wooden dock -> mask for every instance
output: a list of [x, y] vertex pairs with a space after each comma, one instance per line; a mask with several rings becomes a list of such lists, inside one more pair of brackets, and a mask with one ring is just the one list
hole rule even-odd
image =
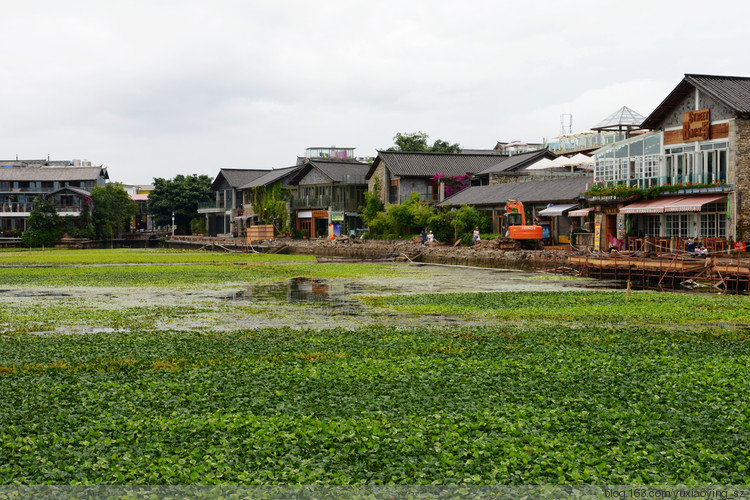
[[615, 253], [611, 254], [595, 253], [574, 254], [553, 251], [537, 256], [534, 261], [534, 269], [571, 274], [583, 277], [613, 280], [628, 281], [643, 289], [691, 289], [703, 287], [709, 287], [746, 294], [750, 289], [750, 257], [738, 253], [733, 255], [725, 254], [702, 257], [686, 254], [666, 254], [648, 257], [644, 254]]

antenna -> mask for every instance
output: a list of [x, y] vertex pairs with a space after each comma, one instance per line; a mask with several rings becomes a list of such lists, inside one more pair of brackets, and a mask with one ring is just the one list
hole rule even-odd
[[561, 131], [561, 135], [572, 134], [572, 114], [566, 114], [560, 114]]

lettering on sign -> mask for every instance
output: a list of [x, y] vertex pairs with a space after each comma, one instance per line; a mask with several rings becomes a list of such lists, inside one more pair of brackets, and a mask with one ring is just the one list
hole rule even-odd
[[709, 109], [696, 110], [698, 111], [685, 112], [683, 116], [683, 122], [682, 137], [683, 141], [689, 141], [706, 140], [710, 139], [710, 113]]

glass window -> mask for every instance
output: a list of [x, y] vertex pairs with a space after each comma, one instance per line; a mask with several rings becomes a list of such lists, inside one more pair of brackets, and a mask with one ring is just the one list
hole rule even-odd
[[660, 154], [661, 140], [661, 134], [656, 134], [645, 137], [645, 149], [644, 154], [648, 155]]
[[639, 140], [632, 142], [630, 145], [630, 156], [639, 156], [643, 155], [644, 151], [644, 140]]
[[666, 219], [665, 236], [688, 237], [688, 214], [667, 214]]
[[649, 236], [660, 236], [660, 215], [649, 215], [647, 221], [647, 231]]

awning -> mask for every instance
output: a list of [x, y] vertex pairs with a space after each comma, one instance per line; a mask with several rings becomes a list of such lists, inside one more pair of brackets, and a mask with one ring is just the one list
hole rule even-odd
[[577, 207], [579, 205], [573, 204], [566, 204], [564, 205], [556, 205], [552, 206], [540, 211], [538, 214], [542, 216], [561, 216], [565, 212]]
[[726, 198], [726, 194], [708, 194], [706, 195], [686, 196], [662, 198], [651, 200], [637, 202], [626, 206], [621, 209], [619, 213], [626, 214], [647, 214], [683, 212], [699, 212], [703, 205]]
[[235, 220], [242, 220], [242, 221], [246, 220], [251, 216], [245, 215], [241, 215], [243, 216], [237, 216], [232, 219]]
[[587, 216], [590, 212], [594, 210], [594, 207], [587, 207], [589, 208], [585, 208], [568, 212], [568, 217], [574, 217]]
[[312, 211], [299, 211], [297, 215], [297, 217], [301, 219], [308, 218], [312, 218]]
[[703, 195], [686, 197], [675, 201], [665, 207], [665, 212], [700, 212], [703, 205], [724, 199], [726, 199], [726, 195], [723, 194], [719, 195], [712, 194], [710, 195]]
[[684, 198], [685, 197], [671, 197], [669, 198], [661, 198], [650, 200], [645, 200], [630, 204], [620, 209], [620, 213], [625, 214], [649, 214], [664, 213], [666, 206]]

